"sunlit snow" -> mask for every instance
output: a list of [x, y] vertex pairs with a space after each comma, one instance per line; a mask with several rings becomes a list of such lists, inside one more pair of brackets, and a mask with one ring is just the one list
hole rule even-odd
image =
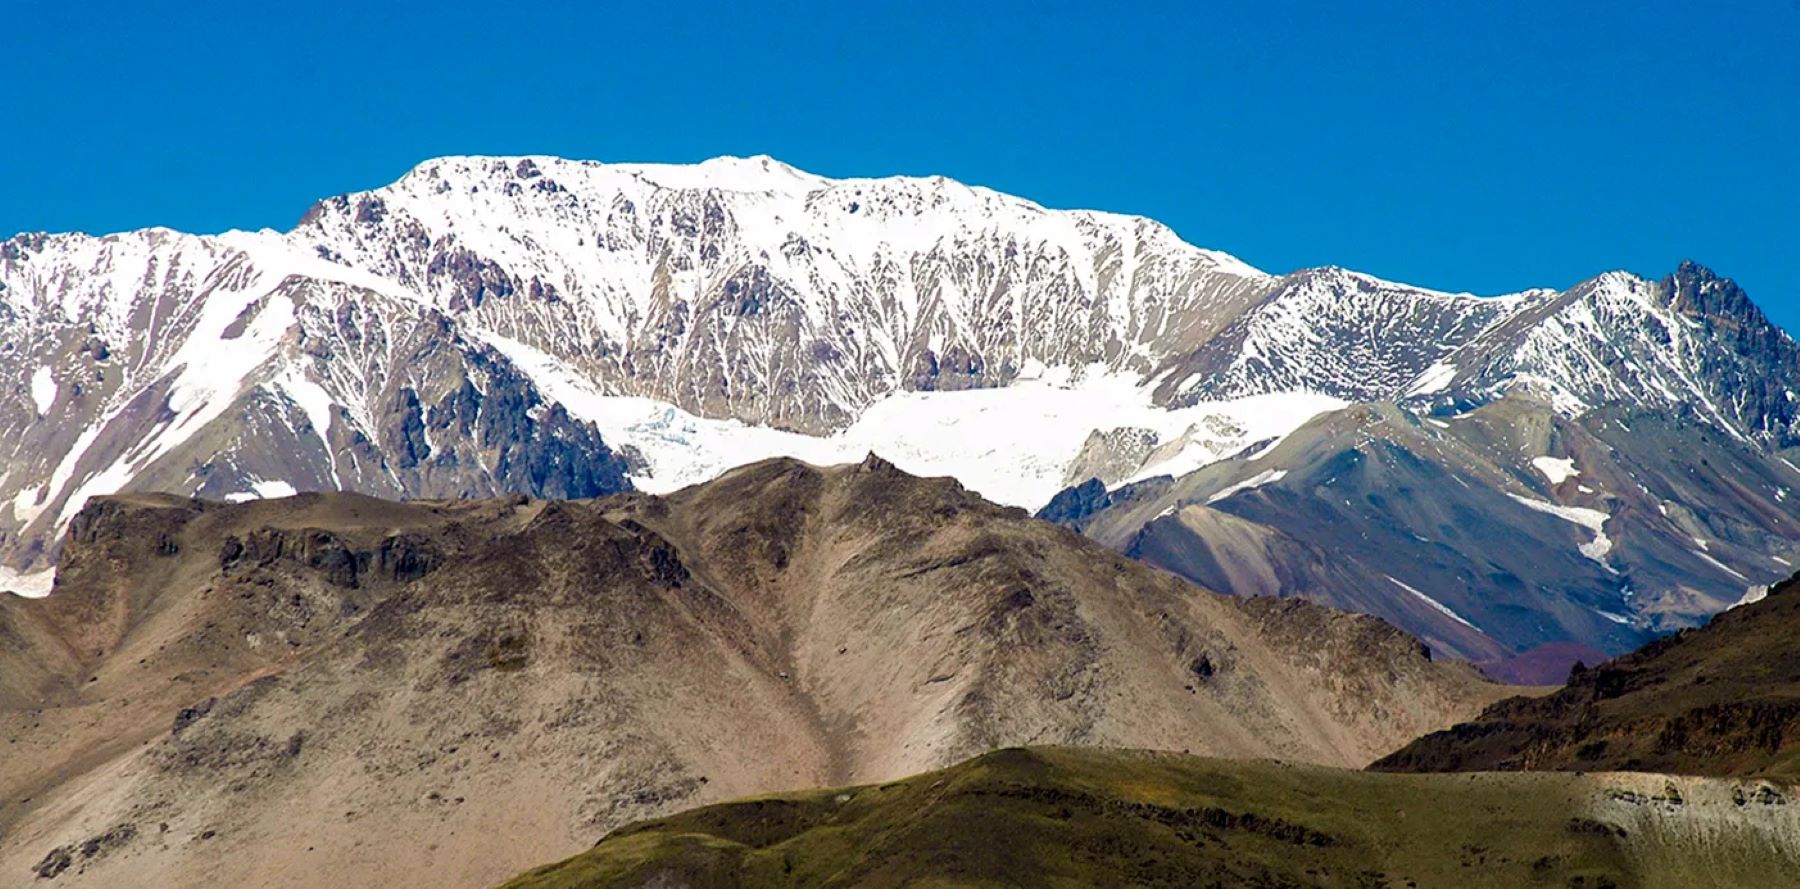
[[8, 567], [0, 566], [0, 591], [9, 591], [13, 594], [28, 598], [41, 598], [49, 594], [53, 586], [54, 572], [48, 569], [29, 573], [19, 573]]
[[1575, 467], [1573, 459], [1561, 459], [1544, 456], [1535, 458], [1531, 461], [1532, 465], [1547, 478], [1552, 485], [1559, 484], [1571, 477], [1579, 476], [1580, 472]]
[[1721, 562], [1716, 558], [1702, 551], [1694, 551], [1694, 555], [1698, 556], [1702, 560], [1724, 572], [1740, 580], [1748, 582], [1749, 578], [1743, 574], [1733, 569]]
[[1748, 587], [1742, 597], [1736, 602], [1728, 606], [1726, 610], [1731, 610], [1746, 605], [1761, 601], [1767, 597], [1769, 590], [1769, 585], [1753, 585]]
[[46, 495], [45, 489], [41, 488], [24, 488], [15, 495], [12, 502], [14, 518], [22, 525], [28, 525], [32, 522], [47, 508], [47, 503], [38, 502]]
[[55, 402], [59, 389], [50, 367], [40, 366], [34, 371], [30, 380], [30, 392], [38, 414], [43, 415], [47, 414]]
[[[913, 475], [952, 477], [994, 502], [1036, 509], [1062, 489], [1065, 474], [1092, 431], [1126, 427], [1151, 428], [1162, 441], [1174, 440], [1200, 421], [1218, 417], [1243, 430], [1237, 447], [1284, 436], [1318, 414], [1343, 407], [1344, 401], [1310, 393], [1274, 393], [1171, 410], [1153, 404], [1150, 389], [1129, 375], [1038, 368], [1038, 377], [1018, 381], [1009, 387], [945, 392], [897, 392], [869, 406], [849, 428], [825, 438], [697, 416], [652, 398], [599, 395], [587, 381], [554, 357], [514, 341], [491, 335], [483, 337], [529, 374], [540, 389], [577, 416], [595, 423], [609, 445], [632, 445], [648, 463], [648, 471], [632, 477], [638, 488], [656, 494], [707, 480], [733, 467], [784, 455], [819, 465], [854, 462], [872, 451]], [[1135, 475], [1185, 474], [1229, 454], [1192, 446], [1142, 469]]]
[[1590, 542], [1578, 545], [1578, 549], [1583, 556], [1593, 560], [1610, 572], [1617, 573], [1605, 559], [1613, 544], [1604, 531], [1604, 524], [1611, 516], [1607, 513], [1594, 509], [1579, 507], [1570, 507], [1513, 494], [1509, 492], [1508, 496], [1525, 506], [1537, 511], [1549, 514], [1592, 530], [1595, 536]]
[[228, 494], [224, 499], [230, 502], [244, 502], [257, 499], [273, 499], [294, 496], [297, 492], [293, 486], [285, 481], [275, 480], [256, 480], [251, 483], [251, 491]]
[[1422, 373], [1405, 394], [1410, 397], [1437, 393], [1449, 387], [1459, 369], [1454, 364], [1444, 363], [1436, 363]]

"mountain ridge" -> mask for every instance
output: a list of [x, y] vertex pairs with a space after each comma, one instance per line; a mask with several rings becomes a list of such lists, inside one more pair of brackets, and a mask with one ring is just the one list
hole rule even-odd
[[[87, 495], [162, 489], [219, 498], [347, 488], [389, 497], [592, 496], [633, 487], [665, 493], [765, 457], [845, 463], [872, 449], [914, 473], [953, 475], [990, 498], [1036, 510], [1090, 469], [1111, 489], [1161, 475], [1180, 477], [1260, 454], [1323, 414], [1388, 403], [1440, 423], [1517, 395], [1542, 399], [1559, 418], [1667, 416], [1720, 430], [1760, 456], [1777, 488], [1788, 488], [1782, 454], [1800, 427], [1800, 348], [1729, 281], [1690, 263], [1660, 281], [1612, 272], [1565, 289], [1486, 298], [1420, 289], [1330, 267], [1272, 276], [1189, 243], [1147, 218], [1058, 209], [939, 177], [827, 180], [760, 157], [683, 165], [610, 165], [542, 157], [453, 157], [421, 162], [393, 184], [319, 201], [292, 231], [193, 236], [158, 230], [111, 236], [18, 236], [0, 245], [0, 380], [0, 442], [13, 442], [0, 486], [0, 561], [13, 576], [51, 565], [60, 535]], [[1687, 616], [1726, 604], [1771, 576], [1785, 493], [1771, 489], [1749, 520], [1691, 524], [1690, 537], [1734, 546], [1657, 577], [1654, 593]], [[1505, 489], [1588, 522], [1624, 491], [1526, 491]], [[1714, 512], [1679, 486], [1657, 492], [1659, 509]], [[1684, 444], [1657, 458], [1656, 473], [1669, 478]], [[1412, 585], [1429, 599], [1451, 601], [1458, 589]], [[1499, 657], [1538, 643], [1579, 639], [1511, 639]], [[1494, 499], [1523, 523], [1536, 506]], [[1388, 613], [1417, 609], [1397, 586]], [[1434, 618], [1423, 612], [1407, 629], [1429, 636]]]

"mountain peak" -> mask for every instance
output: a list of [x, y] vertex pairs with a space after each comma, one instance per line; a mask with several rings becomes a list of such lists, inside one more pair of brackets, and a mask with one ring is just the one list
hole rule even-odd
[[1683, 259], [1679, 264], [1675, 274], [1676, 279], [1688, 279], [1700, 281], [1709, 281], [1718, 280], [1719, 276], [1710, 268], [1692, 259]]
[[753, 192], [804, 193], [826, 185], [830, 180], [801, 170], [765, 154], [746, 157], [726, 155], [716, 157], [691, 165], [665, 164], [631, 164], [618, 166], [656, 184], [673, 188], [714, 188], [726, 191]]

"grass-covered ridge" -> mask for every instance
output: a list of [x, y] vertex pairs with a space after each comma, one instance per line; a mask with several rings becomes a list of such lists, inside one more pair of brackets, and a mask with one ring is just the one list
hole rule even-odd
[[1800, 835], [1786, 789], [1765, 784], [1642, 775], [1511, 774], [1401, 775], [1368, 773], [1258, 761], [1227, 761], [1148, 752], [1039, 747], [998, 751], [944, 770], [881, 785], [790, 794], [715, 805], [621, 829], [582, 855], [532, 871], [506, 885], [520, 889], [613, 886], [1260, 886], [1800, 886]]

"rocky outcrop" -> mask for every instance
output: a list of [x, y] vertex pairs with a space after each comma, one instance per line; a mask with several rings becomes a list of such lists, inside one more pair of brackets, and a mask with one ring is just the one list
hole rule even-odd
[[1078, 485], [1090, 479], [1097, 479], [1109, 487], [1123, 481], [1145, 464], [1159, 443], [1158, 437], [1154, 430], [1126, 427], [1109, 430], [1093, 430], [1065, 474], [1063, 484]]
[[1722, 613], [1703, 628], [1686, 630], [1656, 641], [1635, 652], [1591, 668], [1580, 664], [1569, 673], [1567, 686], [1547, 696], [1508, 699], [1494, 705], [1475, 720], [1424, 737], [1377, 761], [1372, 768], [1391, 771], [1620, 770], [1689, 774], [1773, 777], [1791, 781], [1797, 776], [1792, 762], [1800, 746], [1800, 665], [1790, 643], [1800, 623], [1800, 580], [1800, 576], [1776, 585], [1765, 599]]

